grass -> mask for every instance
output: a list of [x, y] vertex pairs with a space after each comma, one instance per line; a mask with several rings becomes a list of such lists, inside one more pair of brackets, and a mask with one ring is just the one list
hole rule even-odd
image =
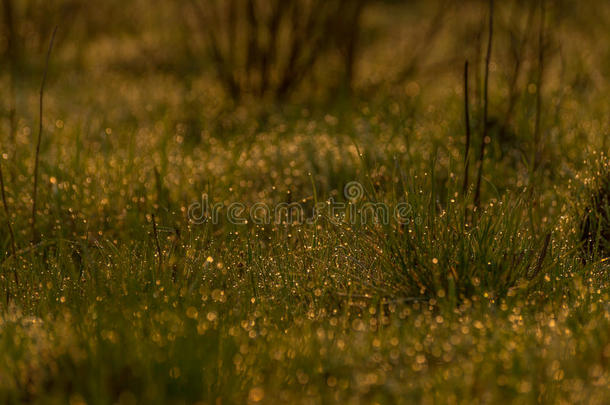
[[[133, 42], [158, 40], [154, 30], [134, 39], [111, 33], [74, 50], [60, 29], [49, 72], [38, 154], [32, 128], [37, 125], [39, 75], [24, 72], [17, 98], [16, 160], [1, 154], [4, 178], [0, 265], [0, 403], [134, 404], [307, 403], [393, 404], [398, 403], [574, 403], [605, 404], [610, 401], [610, 267], [607, 255], [607, 184], [608, 82], [600, 73], [609, 54], [592, 44], [572, 40], [597, 32], [594, 23], [578, 24], [583, 9], [560, 24], [560, 10], [546, 5], [545, 41], [564, 43], [565, 60], [549, 46], [544, 52], [544, 92], [540, 90], [542, 39], [517, 44], [532, 54], [518, 58], [523, 76], [511, 77], [514, 66], [505, 63], [507, 8], [496, 2], [494, 12], [493, 54], [479, 67], [469, 47], [449, 72], [427, 79], [423, 69], [403, 83], [374, 83], [372, 78], [392, 74], [393, 64], [370, 76], [364, 74], [395, 58], [401, 30], [425, 31], [427, 20], [406, 29], [400, 21], [437, 12], [424, 6], [380, 5], [364, 15], [363, 24], [369, 24], [353, 96], [334, 102], [298, 98], [282, 106], [245, 99], [238, 106], [227, 100], [221, 86], [208, 74], [185, 77], [134, 62]], [[245, 206], [300, 203], [317, 221], [232, 223], [226, 217], [234, 201]], [[463, 29], [449, 21], [433, 35], [439, 48], [430, 51], [430, 66], [452, 46]], [[478, 168], [485, 164], [479, 188], [464, 178], [469, 150], [483, 151]], [[211, 204], [223, 203], [218, 221], [193, 221], [204, 195]], [[508, 120], [501, 116], [506, 106], [507, 82], [523, 86]], [[32, 173], [39, 172], [35, 213], [38, 243], [31, 243]], [[488, 25], [486, 3], [464, 11], [464, 18]], [[370, 207], [388, 206], [388, 220], [379, 222], [371, 214]], [[533, 151], [537, 152], [538, 173], [531, 173]], [[510, 122], [510, 128], [493, 127], [495, 122]], [[13, 124], [3, 119], [2, 134]]]

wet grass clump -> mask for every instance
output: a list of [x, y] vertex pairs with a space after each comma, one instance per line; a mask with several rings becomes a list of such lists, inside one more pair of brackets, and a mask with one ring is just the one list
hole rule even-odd
[[598, 168], [588, 187], [585, 203], [584, 214], [580, 226], [581, 228], [580, 237], [582, 244], [582, 249], [585, 260], [594, 260], [597, 258], [602, 259], [610, 257], [610, 165], [607, 159], [603, 159], [602, 162], [597, 164]]

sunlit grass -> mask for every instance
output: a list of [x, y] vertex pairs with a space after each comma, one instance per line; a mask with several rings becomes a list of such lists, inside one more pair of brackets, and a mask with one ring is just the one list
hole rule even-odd
[[[81, 45], [69, 40], [54, 54], [46, 93], [40, 161], [37, 225], [42, 242], [30, 245], [31, 190], [38, 101], [36, 63], [27, 64], [18, 87], [16, 144], [8, 145], [8, 120], [1, 120], [2, 162], [18, 254], [12, 258], [3, 210], [0, 233], [0, 403], [204, 403], [338, 403], [342, 404], [445, 403], [610, 403], [610, 264], [607, 247], [608, 121], [608, 52], [599, 45], [609, 36], [600, 26], [609, 7], [552, 13], [542, 119], [542, 162], [534, 174], [530, 162], [536, 103], [534, 40], [527, 47], [525, 69], [511, 88], [510, 28], [514, 20], [525, 23], [525, 10], [499, 7], [495, 51], [490, 70], [490, 141], [484, 163], [481, 209], [473, 205], [473, 183], [462, 191], [464, 150], [463, 95], [460, 73], [465, 57], [471, 63], [473, 150], [478, 150], [482, 123], [476, 35], [484, 9], [475, 2], [445, 18], [438, 34], [425, 36], [436, 7], [376, 4], [365, 16], [364, 46], [352, 96], [328, 102], [313, 84], [281, 106], [247, 97], [234, 104], [209, 72], [179, 74], [150, 60], [183, 62], [187, 51], [166, 46], [172, 36], [159, 28], [167, 15], [134, 1], [143, 30], [109, 32]], [[317, 203], [347, 204], [332, 215], [323, 210], [313, 223], [231, 224], [224, 215], [218, 223], [191, 221], [188, 209], [205, 195], [211, 203], [223, 203], [223, 215], [231, 203], [276, 205], [297, 202], [309, 210]], [[351, 216], [369, 202], [409, 208], [403, 220], [355, 222]], [[363, 194], [352, 201], [343, 192], [349, 182], [361, 183]], [[510, 119], [504, 120], [510, 93], [516, 87], [519, 93]], [[396, 78], [413, 55], [421, 58], [401, 81]], [[434, 45], [420, 55], [409, 44], [425, 40]]]

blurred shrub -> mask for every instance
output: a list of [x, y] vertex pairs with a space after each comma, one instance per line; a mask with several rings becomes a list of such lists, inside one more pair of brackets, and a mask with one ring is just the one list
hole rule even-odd
[[64, 23], [66, 21], [72, 21], [86, 3], [82, 0], [58, 0], [54, 1], [32, 0], [23, 1], [7, 0], [2, 0], [2, 27], [0, 45], [0, 53], [4, 59], [17, 60], [26, 52], [39, 52], [45, 49], [55, 25]]
[[0, 9], [0, 60], [9, 65], [19, 74], [24, 74], [31, 61], [40, 62], [49, 42], [51, 34], [55, 26], [59, 27], [55, 49], [68, 45], [77, 51], [76, 56], [85, 51], [92, 41], [102, 36], [112, 36], [117, 37], [126, 32], [140, 36], [141, 27], [141, 11], [147, 6], [137, 0], [127, 5], [117, 0], [106, 0], [96, 3], [93, 8], [87, 0], [0, 0], [2, 3]]
[[346, 85], [349, 89], [354, 73], [358, 36], [360, 28], [359, 22], [366, 0], [231, 0], [227, 1], [207, 0], [193, 0], [188, 9], [194, 31], [203, 38], [219, 78], [230, 95], [236, 100], [246, 93], [260, 97], [270, 95], [281, 100], [294, 92], [306, 79], [311, 78], [317, 64], [323, 61], [325, 71], [340, 70], [341, 79], [330, 79], [335, 86]]

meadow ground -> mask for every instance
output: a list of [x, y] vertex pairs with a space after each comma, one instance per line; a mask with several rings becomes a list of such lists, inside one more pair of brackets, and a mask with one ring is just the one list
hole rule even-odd
[[[470, 1], [440, 13], [427, 3], [374, 2], [363, 16], [363, 39], [352, 91], [332, 89], [333, 98], [321, 90], [336, 72], [323, 64], [282, 101], [246, 93], [237, 101], [231, 100], [204, 57], [173, 44], [181, 40], [182, 30], [165, 30], [160, 22], [177, 16], [135, 0], [106, 28], [84, 39], [82, 26], [61, 21], [45, 87], [35, 228], [31, 219], [35, 147], [38, 134], [38, 91], [49, 34], [30, 42], [20, 61], [18, 81], [2, 70], [2, 165], [5, 195], [0, 232], [0, 403], [119, 404], [339, 403], [343, 404], [610, 403], [610, 244], [609, 81], [610, 53], [601, 45], [609, 40], [610, 7], [602, 1], [576, 7], [560, 1], [540, 20], [539, 9], [522, 2], [497, 3], [487, 102], [484, 94], [488, 2]], [[463, 66], [470, 61], [470, 126], [469, 179], [464, 182], [465, 130]], [[483, 133], [487, 134], [479, 198], [476, 191]]]

